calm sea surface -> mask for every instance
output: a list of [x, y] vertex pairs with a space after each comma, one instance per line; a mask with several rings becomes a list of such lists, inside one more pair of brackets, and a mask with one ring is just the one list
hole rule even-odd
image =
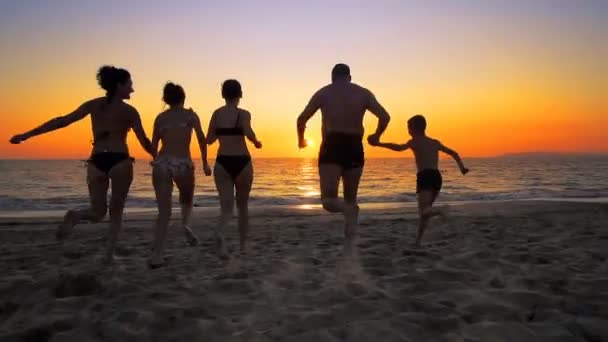
[[[453, 160], [442, 160], [440, 165], [444, 178], [444, 186], [439, 201], [469, 201], [572, 198], [581, 199], [608, 198], [608, 156], [529, 156], [480, 159], [466, 159], [467, 166], [473, 171], [465, 177], [461, 176]], [[28, 211], [51, 211], [86, 206], [88, 201], [85, 179], [86, 173], [85, 164], [79, 160], [59, 161], [24, 161], [0, 160], [0, 214]], [[320, 203], [316, 159], [254, 159], [255, 178], [251, 202], [251, 206], [280, 205], [307, 205]], [[412, 159], [368, 159], [366, 165], [360, 189], [360, 202], [365, 203], [415, 202], [415, 167]], [[155, 208], [154, 194], [151, 182], [151, 167], [148, 160], [141, 159], [135, 162], [135, 175], [127, 205], [129, 209]], [[204, 177], [200, 166], [197, 171], [195, 207], [215, 207], [219, 204], [212, 177]]]

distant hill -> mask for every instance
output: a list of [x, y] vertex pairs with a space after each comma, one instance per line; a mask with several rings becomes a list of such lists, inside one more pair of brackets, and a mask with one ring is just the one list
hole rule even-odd
[[510, 153], [497, 156], [500, 158], [526, 158], [533, 157], [537, 158], [550, 157], [597, 157], [601, 156], [608, 157], [608, 153], [590, 152], [582, 152], [578, 153], [570, 152], [523, 152], [519, 153]]

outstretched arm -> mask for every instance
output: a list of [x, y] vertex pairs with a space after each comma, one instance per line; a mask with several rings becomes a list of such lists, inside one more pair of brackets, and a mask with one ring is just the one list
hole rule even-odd
[[462, 174], [464, 175], [468, 173], [470, 171], [464, 165], [458, 153], [455, 151], [445, 146], [441, 143], [438, 140], [439, 147], [438, 149], [443, 152], [449, 155], [455, 160], [459, 167]]
[[243, 122], [245, 135], [249, 141], [250, 141], [254, 144], [256, 148], [260, 149], [262, 146], [261, 142], [258, 140], [252, 128], [251, 123], [251, 115], [249, 112], [245, 112], [244, 118], [242, 122]]
[[197, 114], [193, 110], [192, 112], [193, 128], [196, 134], [201, 154], [201, 159], [202, 157], [204, 171], [206, 175], [210, 175], [211, 173], [208, 162], [207, 157], [207, 145], [206, 138], [201, 126], [200, 120]]
[[51, 119], [40, 126], [25, 133], [16, 135], [9, 140], [13, 144], [18, 144], [32, 137], [50, 132], [62, 128], [69, 126], [69, 125], [86, 117], [91, 111], [92, 106], [91, 101], [88, 101], [83, 104], [73, 112], [69, 114]]
[[390, 121], [390, 116], [381, 104], [377, 100], [374, 95], [370, 91], [369, 96], [369, 101], [367, 109], [374, 115], [379, 119], [378, 124], [375, 133], [368, 137], [368, 141], [373, 145], [379, 141], [380, 137], [386, 129]]
[[153, 147], [151, 142], [146, 135], [141, 122], [141, 118], [139, 114], [135, 108], [132, 108], [131, 115], [131, 127], [136, 135], [137, 138], [144, 150], [150, 154], [154, 159], [156, 156], [156, 151]]
[[300, 148], [306, 147], [306, 141], [304, 137], [307, 122], [318, 110], [321, 106], [320, 96], [319, 91], [313, 95], [311, 99], [301, 114], [297, 117], [297, 124], [298, 144]]
[[410, 148], [409, 142], [405, 144], [385, 143], [378, 142], [375, 146], [386, 148], [391, 150], [399, 152], [407, 150], [409, 148]]

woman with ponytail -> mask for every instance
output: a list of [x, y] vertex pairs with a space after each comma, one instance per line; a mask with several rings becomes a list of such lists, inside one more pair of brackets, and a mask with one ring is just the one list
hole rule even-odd
[[[63, 222], [57, 230], [57, 238], [61, 240], [69, 235], [75, 225], [82, 221], [100, 222], [104, 218], [109, 208], [110, 225], [105, 261], [111, 263], [118, 235], [121, 229], [124, 205], [133, 177], [133, 167], [126, 140], [129, 130], [133, 130], [144, 149], [153, 156], [153, 148], [142, 127], [140, 116], [136, 109], [125, 102], [133, 91], [131, 77], [127, 70], [109, 66], [102, 66], [97, 73], [97, 80], [101, 88], [106, 91], [106, 96], [87, 101], [70, 114], [57, 117], [28, 132], [14, 136], [9, 142], [19, 144], [32, 137], [63, 128], [90, 115], [93, 135], [93, 145], [87, 168], [87, 179], [90, 201], [90, 206], [84, 209], [70, 210], [65, 214]], [[108, 207], [107, 195], [111, 184], [111, 199]]]

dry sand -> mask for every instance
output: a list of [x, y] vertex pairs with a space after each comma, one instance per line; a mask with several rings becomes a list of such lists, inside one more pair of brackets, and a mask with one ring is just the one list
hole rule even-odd
[[[150, 271], [146, 265], [152, 238], [153, 215], [127, 215], [114, 266], [100, 265], [106, 223], [78, 226], [64, 246], [54, 241], [56, 218], [0, 220], [0, 262], [3, 272], [0, 283], [0, 341], [435, 341], [608, 341], [608, 205], [556, 202], [509, 202], [454, 206], [449, 221], [434, 220], [422, 249], [412, 249], [417, 219], [412, 208], [362, 209], [358, 258], [350, 261], [343, 259], [341, 217], [316, 210], [277, 209], [252, 211], [251, 250], [244, 256], [234, 255], [228, 263], [213, 254], [210, 225], [215, 224], [214, 212], [198, 211], [192, 226], [201, 239], [201, 246], [187, 247], [181, 231], [175, 227], [168, 236], [168, 267]], [[231, 250], [238, 245], [235, 221], [226, 233]]]

